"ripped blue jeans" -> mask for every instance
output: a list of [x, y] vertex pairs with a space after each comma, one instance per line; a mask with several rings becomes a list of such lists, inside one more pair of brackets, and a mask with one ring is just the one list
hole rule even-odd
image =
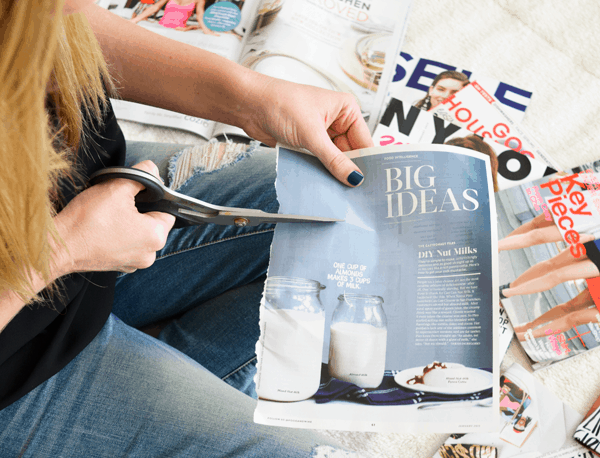
[[[274, 224], [242, 228], [209, 224], [172, 230], [164, 248], [158, 252], [156, 262], [150, 268], [119, 276], [117, 281], [113, 313], [125, 323], [138, 329], [158, 325], [158, 339], [186, 354], [230, 385], [256, 399], [253, 379], [255, 372], [255, 344], [259, 337], [258, 310], [267, 268]], [[128, 142], [126, 165], [133, 165], [145, 159], [154, 160], [166, 185], [178, 192], [213, 204], [234, 207], [256, 208], [275, 213], [279, 210], [274, 188], [275, 174], [275, 150], [239, 145], [233, 159], [224, 156], [223, 162], [232, 162], [222, 168], [218, 162], [211, 164], [215, 171], [205, 173], [192, 165], [203, 161], [196, 158], [208, 149], [196, 147], [194, 151], [180, 145], [161, 145], [150, 149], [144, 142]]]
[[[240, 391], [253, 394], [254, 346], [258, 336], [258, 307], [267, 266], [272, 226], [239, 228], [226, 226], [205, 225], [172, 231], [164, 249], [159, 252], [153, 267], [119, 277], [113, 312], [99, 335], [70, 363], [56, 375], [13, 404], [0, 411], [0, 455], [35, 457], [79, 456], [100, 457], [268, 457], [351, 456], [338, 448], [334, 441], [313, 431], [264, 426], [253, 423], [254, 400]], [[215, 172], [193, 174], [177, 191], [220, 205], [260, 208], [269, 212], [277, 210], [274, 188], [275, 160], [274, 150], [259, 150], [248, 156]], [[128, 164], [132, 165], [144, 159], [154, 159], [165, 174], [168, 154], [180, 150], [181, 146], [128, 142]], [[158, 340], [137, 329], [160, 324]]]

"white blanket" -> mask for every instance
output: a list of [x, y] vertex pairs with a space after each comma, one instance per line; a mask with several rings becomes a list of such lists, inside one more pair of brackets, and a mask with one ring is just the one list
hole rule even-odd
[[[567, 168], [600, 157], [600, 2], [593, 0], [544, 1], [518, 0], [414, 0], [403, 51], [488, 75], [510, 84], [532, 90], [534, 94], [523, 125], [558, 163]], [[550, 390], [583, 415], [600, 394], [600, 351], [596, 350], [553, 366], [535, 374]], [[332, 432], [328, 433], [365, 457], [430, 458], [448, 435], [422, 435], [359, 433]], [[188, 144], [199, 142], [199, 137], [178, 130], [153, 127], [127, 122], [120, 122], [127, 139]], [[514, 340], [502, 365], [508, 367], [515, 359], [528, 367]]]

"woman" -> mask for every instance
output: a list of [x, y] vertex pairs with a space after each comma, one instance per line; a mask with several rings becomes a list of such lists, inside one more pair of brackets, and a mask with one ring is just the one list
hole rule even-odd
[[530, 404], [531, 400], [530, 396], [514, 382], [502, 375], [500, 378], [500, 398], [499, 396], [500, 413], [506, 421], [511, 421], [515, 418], [520, 416], [524, 409]]
[[[131, 22], [135, 24], [143, 20], [145, 20], [165, 7], [164, 15], [159, 22], [160, 25], [180, 31], [187, 31], [201, 29], [205, 34], [218, 36], [219, 34], [211, 30], [205, 25], [203, 20], [204, 12], [206, 7], [205, 0], [193, 0], [191, 3], [184, 0], [158, 0], [155, 4], [147, 8], [140, 14], [132, 17]], [[188, 20], [193, 14], [195, 10], [198, 25], [187, 25]]]
[[513, 327], [520, 341], [526, 341], [525, 335], [531, 328], [534, 338], [547, 337], [550, 333], [563, 332], [571, 329], [577, 326], [597, 321], [597, 316], [600, 312], [596, 307], [588, 288], [586, 289], [570, 300], [551, 309], [544, 313], [534, 320], [526, 324]]
[[452, 95], [456, 93], [469, 83], [468, 77], [463, 73], [455, 71], [444, 71], [437, 75], [429, 88], [426, 96], [422, 99], [416, 102], [414, 106], [423, 110], [427, 111], [435, 107]]
[[[125, 156], [126, 145], [107, 98], [114, 90], [108, 68], [119, 78], [119, 95], [124, 99], [237, 125], [255, 138], [271, 146], [277, 141], [313, 151], [336, 177], [349, 186], [363, 181], [359, 169], [339, 151], [373, 145], [353, 97], [269, 78], [207, 52], [158, 36], [83, 0], [57, 1], [2, 2], [0, 73], [3, 79], [0, 97], [2, 144], [0, 180], [0, 437], [3, 455], [10, 456], [226, 456], [308, 456], [332, 441], [308, 431], [275, 429], [252, 424], [253, 400], [232, 387], [251, 393], [258, 304], [267, 265], [272, 226], [248, 228], [206, 226], [172, 231], [173, 217], [162, 213], [137, 213], [133, 199], [142, 187], [133, 181], [117, 179], [84, 189], [90, 173], [107, 166], [138, 162], [136, 168], [158, 175], [155, 163]], [[192, 176], [179, 190], [218, 204], [276, 210], [273, 153], [247, 154], [251, 156], [213, 173]], [[134, 328], [171, 320], [157, 340]], [[160, 148], [139, 144], [157, 157]], [[219, 377], [203, 368], [217, 368]]]
[[[596, 258], [591, 258], [586, 254], [576, 258], [569, 249], [565, 249], [555, 256], [545, 261], [541, 261], [528, 269], [515, 280], [500, 287], [500, 297], [503, 299], [519, 295], [533, 294], [549, 290], [564, 282], [582, 279], [594, 278], [600, 276], [600, 256]], [[586, 248], [594, 244], [594, 241], [583, 243]]]

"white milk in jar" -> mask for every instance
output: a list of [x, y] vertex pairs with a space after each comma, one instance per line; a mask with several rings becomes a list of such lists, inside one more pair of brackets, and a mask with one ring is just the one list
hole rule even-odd
[[329, 362], [329, 374], [338, 379], [352, 383], [363, 388], [376, 388], [382, 383], [385, 367], [387, 330], [364, 323], [339, 322], [331, 326]]
[[260, 363], [256, 381], [257, 387], [257, 393], [260, 398], [282, 401], [295, 401], [307, 399], [317, 392], [320, 381], [322, 352], [325, 323], [325, 316], [296, 310], [270, 310], [262, 307], [261, 332], [261, 337], [257, 346]]
[[315, 281], [288, 277], [272, 277], [267, 280], [264, 305], [261, 306], [260, 317], [261, 336], [256, 346], [256, 351], [258, 358], [257, 373], [255, 379], [258, 398], [276, 401], [298, 401], [310, 398], [317, 392], [320, 382], [325, 323], [325, 314], [319, 299], [319, 293], [324, 287]]
[[352, 383], [362, 388], [377, 388], [382, 382], [385, 370], [387, 342], [387, 321], [382, 305], [384, 300], [379, 296], [375, 296], [349, 293], [338, 296], [338, 304], [333, 314], [330, 329], [330, 340], [328, 370], [331, 376], [340, 380]]

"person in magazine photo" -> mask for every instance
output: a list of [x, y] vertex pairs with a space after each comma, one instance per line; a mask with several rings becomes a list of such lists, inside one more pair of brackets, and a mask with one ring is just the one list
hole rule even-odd
[[444, 143], [444, 144], [472, 149], [472, 150], [481, 152], [490, 158], [490, 163], [492, 171], [492, 176], [494, 188], [494, 192], [498, 192], [498, 158], [496, 154], [489, 144], [487, 144], [479, 135], [469, 135], [464, 137], [454, 137]]
[[531, 267], [520, 275], [515, 280], [500, 286], [500, 295], [502, 299], [520, 295], [532, 294], [546, 291], [568, 281], [596, 278], [600, 275], [600, 255], [596, 256], [598, 250], [595, 241], [583, 243], [587, 253], [575, 258], [569, 249], [565, 249], [550, 259], [540, 262]]
[[500, 398], [499, 402], [500, 408], [504, 421], [511, 424], [518, 420], [523, 412], [531, 402], [531, 399], [528, 393], [505, 375], [500, 376]]
[[468, 76], [463, 73], [455, 71], [445, 71], [440, 73], [435, 77], [428, 90], [426, 96], [414, 103], [414, 106], [423, 110], [427, 111], [437, 106], [449, 97], [458, 92], [470, 82]]
[[[211, 30], [205, 25], [203, 18], [205, 9], [213, 2], [202, 0], [193, 0], [190, 4], [183, 0], [158, 0], [151, 6], [145, 9], [139, 14], [132, 15], [131, 22], [136, 24], [147, 19], [158, 12], [164, 7], [164, 14], [158, 23], [164, 27], [180, 31], [202, 30], [205, 34], [218, 36], [218, 33]], [[187, 22], [195, 12], [197, 25], [188, 25]]]
[[[600, 217], [594, 217], [597, 212], [588, 212], [584, 210], [594, 208], [585, 204], [581, 208], [581, 214], [589, 213], [589, 217], [577, 219], [575, 215], [571, 217], [568, 236], [572, 239], [577, 234], [576, 245], [570, 242], [570, 246], [551, 258], [536, 264], [526, 271], [513, 281], [502, 286], [500, 290], [501, 298], [505, 298], [517, 295], [530, 294], [548, 290], [564, 282], [573, 280], [594, 278], [600, 276], [600, 252], [598, 248], [600, 233]], [[563, 224], [556, 214], [548, 220], [548, 215], [544, 213], [523, 224], [498, 242], [499, 251], [523, 248], [545, 243], [559, 242], [563, 240], [563, 233], [556, 224]], [[591, 201], [593, 189], [583, 181], [572, 181], [581, 186], [578, 195], [582, 202], [587, 200]]]
[[540, 367], [600, 346], [600, 312], [587, 285], [600, 275], [600, 252], [597, 246], [600, 227], [600, 219], [595, 201], [594, 177], [589, 174], [576, 174], [562, 172], [500, 192], [497, 197], [498, 203], [499, 242], [501, 282], [500, 297], [515, 329], [518, 338], [527, 353]]
[[568, 329], [598, 320], [599, 311], [596, 306], [587, 286], [585, 289], [574, 298], [567, 302], [557, 306], [544, 313], [540, 316], [531, 322], [515, 327], [514, 330], [520, 341], [524, 341], [526, 332], [532, 328], [534, 338], [540, 338], [556, 332], [561, 329]]

